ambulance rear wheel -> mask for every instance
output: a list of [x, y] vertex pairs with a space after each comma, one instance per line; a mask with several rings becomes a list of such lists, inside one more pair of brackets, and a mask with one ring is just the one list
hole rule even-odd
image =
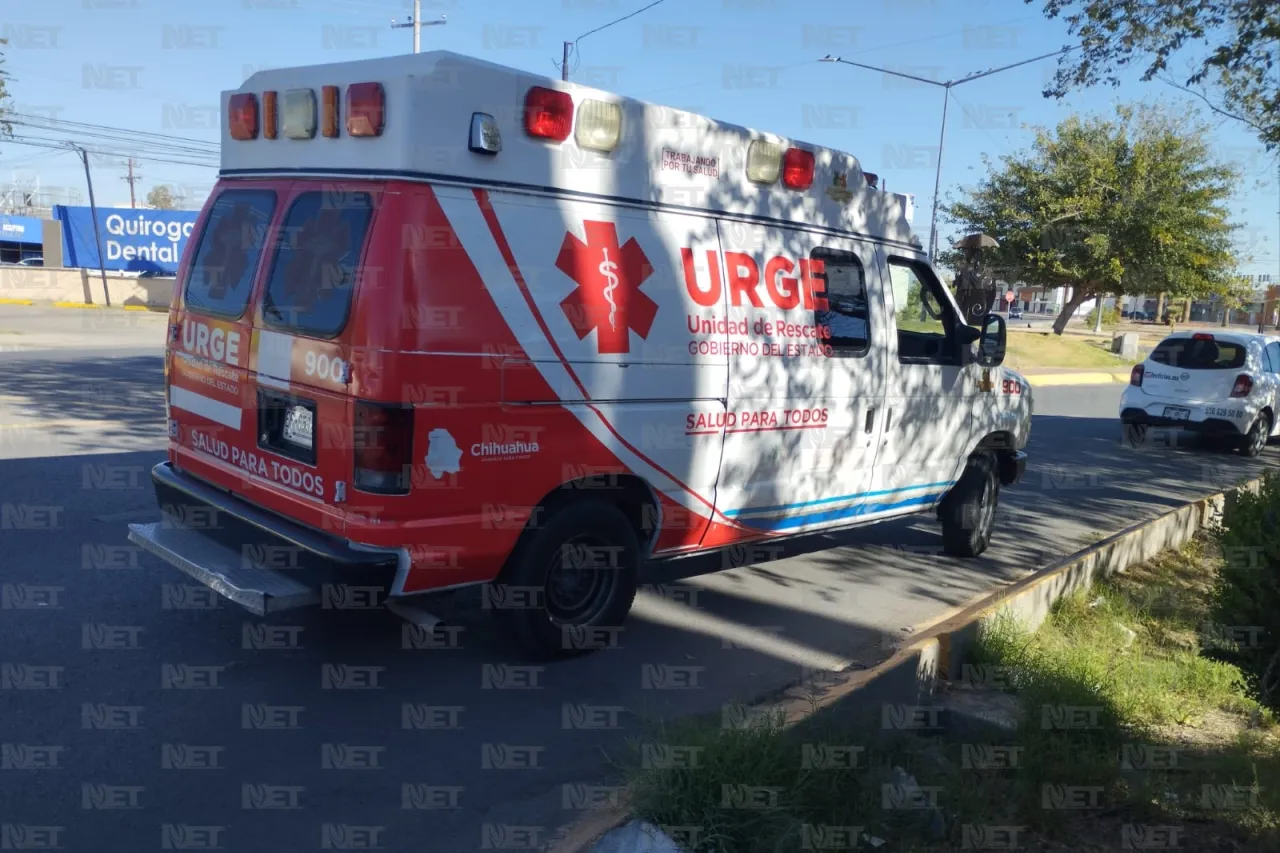
[[938, 514], [942, 527], [944, 551], [949, 555], [967, 558], [979, 556], [988, 548], [993, 531], [995, 511], [998, 502], [999, 486], [995, 461], [990, 454], [982, 453], [972, 457], [960, 479], [940, 505]]
[[641, 557], [638, 539], [628, 518], [616, 506], [600, 501], [578, 501], [562, 507], [551, 515], [540, 529], [531, 530], [517, 550], [500, 584], [494, 613], [505, 632], [532, 656], [540, 658], [571, 657], [614, 645], [636, 594]]

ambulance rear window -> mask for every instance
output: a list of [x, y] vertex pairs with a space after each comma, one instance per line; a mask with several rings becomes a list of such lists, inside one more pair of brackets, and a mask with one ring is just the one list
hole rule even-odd
[[272, 270], [263, 303], [264, 318], [269, 325], [319, 337], [334, 337], [346, 324], [358, 264], [373, 210], [370, 194], [327, 191], [301, 193], [295, 200], [282, 225]]
[[275, 210], [276, 196], [274, 192], [259, 190], [227, 190], [217, 197], [204, 228], [186, 285], [184, 301], [188, 308], [206, 313], [235, 318], [243, 313], [249, 298], [267, 230]]

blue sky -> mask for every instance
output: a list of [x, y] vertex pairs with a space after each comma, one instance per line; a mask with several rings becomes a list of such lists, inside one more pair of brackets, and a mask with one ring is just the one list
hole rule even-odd
[[[926, 236], [943, 90], [855, 68], [816, 62], [826, 53], [943, 81], [1056, 50], [1069, 43], [1064, 24], [1042, 18], [1038, 6], [1016, 0], [669, 0], [581, 41], [571, 65], [572, 79], [647, 100], [692, 109], [718, 118], [849, 151], [894, 191], [917, 194], [917, 230]], [[9, 0], [0, 34], [11, 41], [6, 50], [11, 94], [18, 110], [57, 118], [216, 141], [217, 132], [208, 127], [220, 90], [236, 87], [257, 67], [302, 65], [411, 52], [411, 32], [390, 29], [390, 18], [408, 15], [413, 0], [48, 0], [26, 3]], [[942, 175], [942, 198], [979, 176], [983, 153], [994, 157], [1030, 143], [1028, 124], [1053, 124], [1073, 112], [1109, 112], [1117, 101], [1160, 100], [1187, 110], [1195, 100], [1166, 85], [1132, 80], [1117, 90], [1100, 87], [1055, 103], [1039, 95], [1055, 64], [1048, 60], [953, 89]], [[645, 6], [651, 0], [423, 0], [423, 21], [447, 15], [449, 24], [422, 29], [423, 49], [444, 48], [556, 77], [562, 42]], [[1280, 274], [1276, 165], [1246, 131], [1225, 122], [1214, 134], [1222, 156], [1237, 161], [1246, 171], [1232, 209], [1242, 227], [1239, 248], [1255, 259], [1242, 272]], [[0, 185], [38, 174], [43, 185], [83, 188], [83, 172], [76, 158], [0, 141]], [[213, 184], [215, 170], [142, 160], [141, 194], [157, 182], [183, 185], [195, 196]], [[122, 163], [95, 163], [95, 187], [100, 205], [129, 203]], [[106, 88], [109, 82], [129, 81], [130, 88]]]

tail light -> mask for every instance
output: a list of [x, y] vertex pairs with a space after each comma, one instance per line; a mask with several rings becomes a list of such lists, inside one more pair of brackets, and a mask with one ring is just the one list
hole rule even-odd
[[1133, 386], [1141, 388], [1144, 376], [1144, 366], [1140, 364], [1134, 366], [1131, 372], [1130, 383]]
[[1215, 339], [1213, 335], [1208, 333], [1195, 333], [1192, 337], [1193, 340], [1208, 341], [1214, 341]]
[[1237, 376], [1229, 397], [1236, 398], [1246, 397], [1251, 393], [1253, 386], [1253, 381], [1249, 375], [1245, 374], [1241, 374]]
[[410, 488], [413, 453], [413, 409], [394, 407], [358, 401], [355, 405], [353, 437], [354, 463], [353, 486], [362, 491], [381, 494], [406, 494]]

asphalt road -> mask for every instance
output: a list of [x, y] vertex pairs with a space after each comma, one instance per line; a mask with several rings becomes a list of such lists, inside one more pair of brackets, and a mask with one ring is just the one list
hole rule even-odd
[[929, 516], [793, 545], [777, 560], [721, 571], [717, 561], [686, 564], [687, 578], [659, 577], [639, 597], [620, 649], [540, 669], [519, 665], [473, 611], [460, 604], [445, 647], [422, 648], [421, 637], [385, 611], [311, 610], [277, 615], [261, 623], [237, 608], [192, 593], [181, 574], [128, 546], [125, 525], [158, 517], [146, 473], [163, 449], [162, 344], [164, 316], [0, 307], [0, 788], [2, 847], [53, 837], [67, 850], [175, 849], [210, 841], [238, 851], [356, 847], [373, 840], [383, 849], [465, 851], [551, 838], [554, 831], [613, 795], [606, 756], [658, 717], [720, 710], [775, 690], [809, 673], [877, 663], [924, 625], [983, 591], [1144, 517], [1252, 475], [1277, 457], [1274, 448], [1258, 461], [1182, 448], [1133, 450], [1120, 445], [1115, 413], [1121, 385], [1038, 390], [1027, 480], [1004, 493], [995, 545], [983, 559], [965, 562], [941, 558], [938, 528]]

